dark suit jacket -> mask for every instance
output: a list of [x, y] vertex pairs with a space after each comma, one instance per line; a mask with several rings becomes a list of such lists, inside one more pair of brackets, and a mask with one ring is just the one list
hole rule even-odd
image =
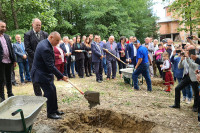
[[[6, 41], [9, 53], [11, 62], [12, 63], [16, 62], [15, 54], [12, 46], [11, 41], [8, 35], [7, 34], [3, 34]], [[2, 62], [3, 54], [3, 50], [2, 45], [0, 40], [0, 62]]]
[[54, 78], [54, 75], [59, 79], [63, 78], [63, 76], [61, 72], [55, 67], [55, 62], [54, 51], [52, 46], [48, 40], [46, 39], [44, 40], [42, 40], [38, 45], [35, 52], [32, 68], [31, 73], [31, 75], [33, 83], [35, 82], [46, 83], [53, 82]]
[[130, 57], [132, 61], [134, 59], [134, 55], [133, 44], [131, 43], [130, 45], [129, 43], [127, 47], [128, 55], [127, 57], [126, 55], [127, 59], [129, 55], [129, 59]]
[[[112, 53], [114, 55], [119, 58], [119, 54], [117, 45], [114, 41], [112, 45], [112, 51], [111, 48], [110, 42], [108, 42], [102, 46], [106, 49], [108, 49], [108, 51]], [[111, 55], [108, 53], [107, 54], [104, 50], [104, 54], [106, 55], [106, 60], [111, 61], [113, 60], [114, 61], [117, 59]]]
[[[94, 42], [91, 44], [91, 50], [92, 50], [92, 62], [100, 62], [102, 60], [100, 58], [103, 55], [103, 50], [102, 47], [99, 45], [99, 48], [98, 48], [98, 46], [97, 46], [98, 44], [96, 44], [96, 42]], [[101, 48], [99, 49], [99, 48]]]
[[[60, 52], [56, 46], [54, 48], [55, 61], [55, 65], [60, 64], [62, 64], [63, 63], [61, 58], [58, 57], [61, 55]], [[64, 56], [64, 62], [66, 62], [66, 57]], [[64, 54], [65, 55], [64, 51], [63, 52], [63, 56]]]
[[40, 41], [48, 38], [48, 33], [44, 32], [45, 31], [40, 31], [40, 39], [37, 38], [33, 30], [32, 30], [28, 31], [28, 32], [24, 34], [24, 39], [25, 49], [28, 55], [29, 63], [30, 63], [32, 64], [34, 56], [35, 51], [37, 46]]
[[[119, 55], [121, 58], [121, 52], [119, 51], [122, 51], [121, 43], [120, 42], [118, 43], [117, 44]], [[124, 48], [125, 54], [125, 58], [127, 54], [127, 44], [125, 42], [124, 46], [125, 50]]]
[[[13, 44], [13, 48], [17, 58], [17, 62], [23, 62], [23, 60], [24, 62], [23, 55], [27, 53], [24, 53], [21, 47], [18, 43], [14, 43], [16, 44]], [[22, 44], [25, 50], [24, 44], [23, 41]]]
[[[72, 53], [72, 49], [70, 45], [70, 43], [69, 45], [68, 43], [69, 51], [67, 51], [66, 46], [65, 48], [65, 43], [61, 43], [63, 44], [60, 44], [60, 48], [64, 51], [65, 55], [67, 52], [70, 52]], [[71, 58], [71, 56], [66, 56], [67, 61], [70, 62]]]
[[80, 43], [80, 48], [78, 48], [76, 43], [74, 44], [73, 45], [72, 50], [72, 54], [75, 55], [75, 60], [85, 59], [85, 57], [84, 52], [75, 52], [75, 50], [85, 50], [85, 45], [82, 43]]

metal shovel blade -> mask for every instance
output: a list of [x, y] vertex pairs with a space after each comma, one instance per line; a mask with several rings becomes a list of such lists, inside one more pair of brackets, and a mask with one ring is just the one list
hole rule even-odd
[[98, 104], [100, 105], [100, 98], [99, 100], [100, 93], [99, 92], [91, 91], [86, 91], [84, 94], [84, 96], [88, 101], [90, 109]]

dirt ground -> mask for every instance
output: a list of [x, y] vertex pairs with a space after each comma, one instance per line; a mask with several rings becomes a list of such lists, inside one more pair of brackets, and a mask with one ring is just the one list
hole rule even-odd
[[[100, 102], [101, 104], [89, 110], [87, 100], [76, 90], [68, 83], [61, 81], [54, 81], [57, 88], [57, 92], [59, 109], [65, 112], [62, 120], [55, 120], [47, 119], [46, 114], [46, 104], [43, 108], [34, 124], [33, 128], [33, 132], [40, 133], [150, 133], [148, 132], [157, 133], [200, 133], [200, 128], [198, 125], [197, 117], [197, 113], [192, 112], [192, 107], [193, 103], [187, 105], [185, 102], [181, 102], [181, 109], [172, 109], [168, 106], [174, 104], [174, 89], [169, 93], [164, 92], [162, 87], [157, 86], [153, 86], [153, 92], [146, 92], [146, 85], [142, 85], [140, 91], [134, 91], [129, 84], [124, 84], [123, 79], [120, 79], [118, 74], [117, 80], [106, 81], [106, 77], [104, 74], [104, 83], [99, 83], [95, 82], [95, 76], [89, 77], [82, 79], [77, 77], [74, 79], [70, 79], [74, 84], [84, 91], [90, 90], [100, 92]], [[34, 95], [32, 85], [33, 84], [29, 83], [24, 85], [14, 86], [13, 89], [15, 95]], [[16, 75], [18, 75], [18, 71], [16, 69]]]

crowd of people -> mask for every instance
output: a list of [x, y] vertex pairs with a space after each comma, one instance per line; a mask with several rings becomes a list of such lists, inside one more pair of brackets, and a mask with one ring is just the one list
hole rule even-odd
[[44, 31], [41, 30], [41, 21], [35, 17], [32, 22], [32, 29], [24, 34], [24, 42], [22, 42], [21, 37], [18, 33], [15, 37], [16, 42], [12, 44], [9, 36], [5, 34], [6, 28], [6, 23], [0, 20], [0, 96], [2, 100], [5, 100], [4, 89], [5, 84], [7, 88], [8, 97], [13, 96], [12, 89], [12, 82], [11, 78], [13, 74], [13, 69], [18, 62], [21, 83], [32, 82], [33, 84], [34, 92], [36, 96], [42, 96], [42, 89], [44, 93], [44, 96], [48, 98], [47, 105], [47, 117], [58, 120], [63, 113], [58, 111], [57, 102], [56, 89], [53, 80], [53, 74], [56, 75], [58, 81], [63, 80], [67, 82], [68, 78], [77, 78], [76, 75], [80, 78], [90, 77], [95, 73], [97, 82], [102, 84], [104, 73], [106, 76], [106, 80], [116, 79], [117, 70], [119, 70], [120, 77], [123, 78], [120, 69], [126, 68], [126, 63], [132, 65], [135, 69], [132, 77], [134, 85], [133, 90], [140, 90], [138, 83], [138, 77], [141, 73], [145, 79], [147, 84], [147, 91], [152, 91], [152, 86], [151, 81], [154, 77], [163, 78], [163, 83], [166, 87], [165, 91], [170, 92], [173, 84], [177, 80], [178, 84], [175, 88], [175, 104], [169, 107], [176, 108], [180, 108], [180, 95], [181, 89], [183, 94], [183, 101], [190, 103], [194, 94], [194, 100], [193, 111], [196, 112], [200, 109], [199, 86], [200, 76], [199, 72], [200, 59], [198, 46], [194, 43], [194, 39], [200, 41], [196, 36], [187, 37], [187, 43], [174, 44], [172, 39], [164, 39], [160, 42], [156, 39], [154, 40], [150, 37], [145, 38], [145, 43], [141, 44], [137, 38], [133, 36], [127, 38], [123, 36], [119, 38], [119, 42], [117, 44], [114, 36], [110, 36], [108, 40], [101, 40], [101, 36], [97, 35], [89, 34], [89, 36], [76, 36], [71, 39], [67, 36], [64, 36], [61, 41], [60, 33], [53, 32], [49, 35]]

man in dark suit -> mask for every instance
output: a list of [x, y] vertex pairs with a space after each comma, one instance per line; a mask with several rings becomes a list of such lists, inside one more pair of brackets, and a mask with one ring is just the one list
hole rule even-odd
[[5, 100], [4, 89], [4, 83], [6, 83], [8, 97], [14, 96], [13, 95], [12, 90], [11, 75], [11, 71], [12, 65], [16, 66], [16, 61], [13, 49], [11, 43], [11, 41], [8, 35], [3, 33], [6, 31], [6, 23], [2, 21], [0, 21], [0, 103], [3, 100]]
[[68, 78], [72, 78], [70, 72], [71, 63], [71, 59], [72, 49], [69, 43], [69, 39], [66, 35], [64, 38], [63, 36], [63, 42], [65, 43], [60, 44], [60, 48], [65, 52], [65, 56], [67, 61], [65, 64], [64, 69], [64, 75], [70, 77]]
[[[48, 37], [48, 33], [45, 32], [41, 30], [41, 21], [39, 19], [35, 18], [36, 19], [33, 19], [32, 25], [33, 29], [24, 34], [24, 37], [25, 49], [28, 55], [29, 68], [30, 70], [32, 69], [32, 65], [34, 57], [34, 54], [37, 46], [40, 41], [46, 39]], [[39, 84], [35, 83], [35, 84], [33, 83], [34, 92], [36, 96], [42, 96], [42, 92], [40, 88]]]
[[135, 68], [136, 64], [136, 60], [137, 50], [133, 44], [133, 41], [134, 43], [137, 39], [135, 37], [131, 36], [129, 39], [129, 44], [127, 45], [126, 52], [128, 52], [127, 56], [126, 54], [126, 59], [128, 59], [128, 56], [132, 65], [133, 64]]
[[67, 82], [67, 77], [62, 74], [55, 66], [55, 58], [54, 53], [53, 46], [55, 46], [59, 43], [60, 39], [60, 34], [57, 32], [53, 32], [49, 35], [48, 39], [42, 40], [38, 45], [36, 49], [32, 66], [31, 74], [33, 83], [38, 83], [41, 87], [44, 93], [44, 96], [47, 97], [47, 117], [53, 119], [60, 119], [63, 112], [59, 112], [58, 109], [57, 101], [56, 88], [54, 84], [54, 74], [58, 79], [62, 79]]
[[103, 71], [102, 61], [101, 61], [103, 58], [103, 52], [102, 48], [99, 44], [100, 39], [98, 35], [95, 35], [94, 41], [91, 45], [92, 57], [92, 61], [94, 65], [95, 69], [96, 77], [96, 81], [100, 83], [103, 81], [102, 71]]
[[109, 41], [105, 44], [103, 45], [104, 49], [106, 49], [104, 53], [105, 53], [106, 57], [107, 67], [107, 80], [110, 80], [111, 72], [112, 69], [112, 79], [116, 79], [116, 68], [117, 70], [116, 65], [117, 61], [116, 63], [116, 58], [112, 56], [112, 55], [108, 53], [108, 51], [112, 53], [114, 55], [119, 59], [119, 54], [117, 45], [114, 41], [114, 36], [110, 36], [109, 39]]

